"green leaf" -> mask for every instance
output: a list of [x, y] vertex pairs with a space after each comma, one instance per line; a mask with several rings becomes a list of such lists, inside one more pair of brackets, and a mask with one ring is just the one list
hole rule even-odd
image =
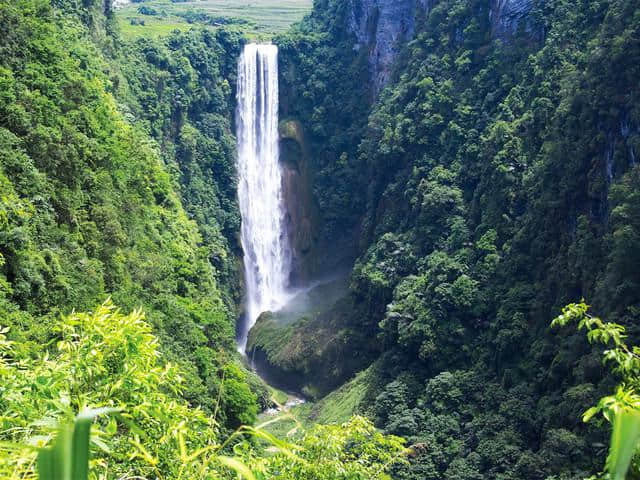
[[624, 480], [633, 456], [637, 449], [638, 442], [640, 438], [640, 411], [624, 408], [616, 412], [613, 423], [613, 429], [611, 439], [610, 451], [607, 460], [607, 469], [613, 480]]
[[583, 415], [583, 422], [588, 422], [594, 415], [600, 411], [600, 408], [596, 407], [590, 407]]
[[104, 408], [93, 410], [84, 410], [76, 419], [73, 430], [66, 428], [61, 428], [52, 446], [40, 450], [37, 460], [37, 467], [39, 480], [87, 480], [88, 474], [90, 451], [90, 438], [91, 426], [96, 416], [117, 410], [115, 409]]
[[72, 460], [71, 433], [69, 429], [61, 429], [57, 437], [53, 446], [41, 450], [38, 455], [37, 462], [37, 468], [40, 480], [85, 480], [83, 479], [76, 479], [71, 475], [72, 469]]
[[90, 431], [94, 416], [81, 415], [76, 420], [73, 433], [72, 456], [73, 465], [72, 470], [73, 480], [84, 480], [88, 478], [88, 469], [90, 454]]
[[38, 475], [40, 480], [55, 480], [55, 457], [52, 448], [47, 448], [41, 450], [38, 455], [37, 460], [37, 467]]
[[221, 464], [231, 469], [237, 473], [241, 476], [248, 480], [255, 480], [255, 477], [249, 468], [242, 462], [235, 458], [223, 456], [218, 456], [217, 459]]

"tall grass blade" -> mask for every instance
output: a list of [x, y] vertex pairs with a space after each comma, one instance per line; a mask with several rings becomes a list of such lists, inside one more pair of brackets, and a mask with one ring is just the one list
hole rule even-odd
[[255, 477], [249, 468], [243, 463], [237, 459], [230, 457], [222, 456], [218, 456], [217, 459], [221, 464], [234, 471], [240, 476], [247, 480], [256, 480]]
[[614, 418], [610, 449], [606, 467], [613, 480], [624, 480], [633, 456], [637, 449], [638, 443], [640, 439], [640, 411], [623, 408], [617, 412]]
[[67, 427], [61, 428], [52, 446], [40, 450], [37, 459], [38, 480], [87, 480], [89, 471], [90, 447], [90, 436], [92, 421], [99, 415], [116, 411], [118, 409], [104, 409], [87, 410], [78, 415], [75, 421], [73, 430]]
[[75, 480], [72, 476], [72, 456], [71, 433], [67, 427], [60, 430], [54, 444], [50, 447], [41, 450], [38, 455], [37, 463], [37, 467], [40, 480]]
[[88, 479], [90, 451], [90, 431], [94, 416], [79, 416], [76, 420], [73, 433], [72, 451], [73, 479], [83, 480]]
[[40, 480], [55, 480], [55, 465], [54, 467], [55, 457], [52, 448], [41, 449], [37, 458], [37, 468], [38, 476]]

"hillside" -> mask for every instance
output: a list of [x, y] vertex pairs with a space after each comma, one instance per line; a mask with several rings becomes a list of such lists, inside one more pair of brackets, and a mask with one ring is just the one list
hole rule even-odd
[[321, 397], [368, 366], [368, 389], [354, 411], [366, 411], [385, 432], [397, 434], [425, 447], [396, 478], [583, 478], [603, 463], [605, 438], [594, 424], [581, 424], [579, 415], [610, 389], [613, 379], [600, 363], [601, 348], [591, 347], [582, 335], [560, 335], [548, 327], [563, 305], [584, 298], [606, 319], [624, 325], [632, 338], [637, 340], [639, 219], [636, 208], [638, 132], [639, 9], [631, 1], [581, 2], [380, 2], [318, 2], [312, 15], [295, 30], [278, 38], [285, 66], [283, 114], [302, 123], [308, 150], [314, 197], [320, 209], [319, 236], [310, 258], [336, 257], [331, 245], [348, 245], [356, 258], [346, 295], [327, 312], [313, 313], [280, 333], [269, 323], [258, 324], [253, 345], [280, 374], [302, 379], [297, 387]]
[[147, 1], [114, 5], [110, 2], [59, 0], [0, 0], [0, 303], [0, 478], [46, 478], [38, 458], [65, 439], [64, 426], [98, 408], [92, 421], [88, 478], [382, 480], [547, 480], [640, 478], [640, 347], [640, 165], [640, 6], [633, 0], [377, 0]]
[[[213, 412], [220, 385], [217, 370], [234, 361], [234, 307], [223, 299], [218, 280], [220, 276], [209, 259], [217, 255], [211, 245], [225, 241], [217, 231], [204, 240], [196, 224], [187, 217], [175, 178], [169, 174], [157, 144], [151, 141], [141, 126], [130, 124], [118, 110], [111, 78], [106, 74], [110, 64], [88, 38], [89, 30], [73, 17], [60, 14], [45, 2], [25, 2], [2, 5], [2, 31], [10, 32], [2, 45], [3, 100], [2, 105], [2, 182], [4, 219], [2, 229], [2, 317], [10, 340], [48, 345], [56, 337], [48, 327], [61, 314], [92, 308], [108, 298], [126, 310], [142, 307], [155, 328], [168, 358], [181, 364], [188, 379], [184, 396]], [[230, 409], [226, 420], [231, 428], [252, 419], [244, 411], [256, 411], [256, 397], [241, 383], [246, 402]]]

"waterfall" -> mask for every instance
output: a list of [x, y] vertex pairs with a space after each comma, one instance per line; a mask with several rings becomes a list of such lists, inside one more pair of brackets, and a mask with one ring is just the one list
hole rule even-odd
[[241, 241], [244, 253], [244, 264], [246, 299], [244, 320], [239, 328], [238, 349], [244, 353], [246, 346], [248, 333], [262, 312], [276, 310], [285, 304], [287, 297], [287, 290], [291, 261], [291, 254], [285, 228], [285, 212], [282, 188], [282, 172], [279, 163], [278, 132], [278, 51], [275, 45], [247, 44], [239, 59], [238, 70], [237, 108], [236, 121], [238, 149], [238, 170], [239, 176], [238, 195], [242, 221], [241, 230]]

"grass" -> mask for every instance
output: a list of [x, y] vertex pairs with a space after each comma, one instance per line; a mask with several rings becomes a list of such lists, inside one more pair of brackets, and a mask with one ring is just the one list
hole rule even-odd
[[268, 388], [271, 394], [272, 399], [279, 405], [283, 405], [289, 400], [290, 396], [285, 392], [269, 385], [268, 384]]
[[256, 425], [260, 426], [262, 423], [262, 429], [280, 439], [289, 439], [296, 438], [297, 434], [302, 433], [302, 429], [298, 427], [305, 424], [299, 421], [298, 414], [294, 411], [284, 413], [283, 412], [275, 416], [259, 416]]
[[[299, 413], [300, 409], [303, 405], [300, 405], [289, 408], [288, 411], [281, 411], [274, 415], [263, 413], [258, 416], [257, 425], [266, 424], [264, 430], [279, 438], [286, 438], [290, 437], [299, 431], [299, 426], [303, 425], [302, 418]], [[290, 400], [295, 398], [285, 392], [268, 385], [267, 386], [270, 392], [272, 400], [279, 405], [283, 406]]]
[[[299, 21], [311, 10], [312, 0], [205, 0], [173, 3], [169, 0], [148, 0], [141, 3], [131, 3], [119, 8], [116, 13], [122, 34], [125, 38], [132, 39], [143, 37], [155, 38], [169, 34], [174, 30], [187, 30], [197, 25], [210, 29], [215, 29], [221, 27], [202, 24], [190, 24], [178, 14], [188, 11], [202, 12], [214, 17], [223, 17], [243, 20], [247, 22], [243, 24], [234, 24], [224, 27], [240, 30], [253, 40], [267, 40], [276, 34], [286, 31], [292, 23]], [[156, 11], [158, 15], [143, 15], [137, 11], [142, 5]]]
[[266, 31], [280, 32], [285, 30], [293, 23], [300, 20], [310, 9], [312, 4], [311, 0], [255, 0], [251, 1], [243, 0], [205, 0], [205, 1], [185, 3], [193, 8], [201, 8], [215, 15], [242, 18], [253, 22]]
[[127, 21], [119, 21], [121, 32], [125, 38], [133, 39], [141, 37], [152, 38], [157, 38], [168, 35], [175, 30], [188, 30], [191, 26], [184, 22], [155, 20], [146, 20], [144, 25], [132, 25]]
[[309, 421], [322, 424], [337, 423], [342, 423], [348, 421], [354, 414], [358, 414], [360, 405], [366, 393], [368, 384], [368, 369], [356, 375], [356, 377], [335, 391], [331, 393], [314, 404], [310, 404], [307, 412], [303, 412], [307, 417]]
[[[295, 406], [286, 411], [274, 415], [260, 414], [257, 424], [269, 422], [263, 429], [280, 438], [290, 438], [301, 432], [300, 426], [305, 429], [310, 427], [314, 424], [341, 424], [347, 422], [354, 415], [363, 413], [360, 409], [361, 403], [367, 391], [369, 381], [370, 369], [358, 373], [355, 378], [327, 396], [316, 402], [309, 402]], [[273, 389], [274, 395], [278, 394], [286, 396], [284, 392]]]

